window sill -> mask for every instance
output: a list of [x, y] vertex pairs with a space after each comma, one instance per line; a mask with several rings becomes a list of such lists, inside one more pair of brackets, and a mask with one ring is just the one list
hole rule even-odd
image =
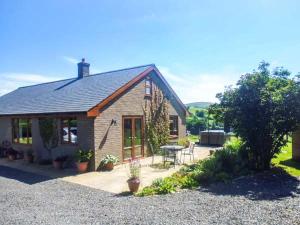
[[23, 143], [14, 143], [14, 142], [11, 144], [16, 145], [29, 146], [33, 144], [31, 143], [27, 144]]
[[68, 146], [78, 146], [78, 143], [61, 143], [61, 145]]
[[169, 135], [169, 139], [178, 139], [178, 135]]

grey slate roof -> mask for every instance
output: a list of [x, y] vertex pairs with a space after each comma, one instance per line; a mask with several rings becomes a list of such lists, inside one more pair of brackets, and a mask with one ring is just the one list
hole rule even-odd
[[75, 78], [30, 86], [18, 88], [18, 89], [1, 97], [0, 98], [0, 115], [38, 114], [51, 113], [82, 112], [86, 112], [116, 91], [118, 89], [143, 72], [151, 67], [155, 65], [146, 65], [137, 67], [91, 75], [80, 79]]

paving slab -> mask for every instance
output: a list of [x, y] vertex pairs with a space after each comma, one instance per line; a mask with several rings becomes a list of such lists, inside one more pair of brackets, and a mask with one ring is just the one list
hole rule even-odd
[[[129, 164], [127, 163], [122, 164], [118, 165], [111, 171], [104, 171], [90, 172], [82, 174], [78, 174], [74, 169], [56, 170], [50, 165], [44, 166], [39, 165], [35, 164], [29, 164], [23, 160], [9, 161], [6, 159], [0, 159], [0, 165], [10, 167], [28, 172], [30, 172], [49, 177], [54, 178], [61, 179], [68, 182], [74, 183], [101, 190], [113, 193], [120, 193], [128, 191], [127, 180], [129, 176]], [[163, 169], [155, 168], [151, 167], [152, 161], [152, 157], [148, 157], [140, 160], [141, 164], [141, 188], [150, 185], [155, 179], [162, 178], [166, 177], [171, 175], [180, 169], [184, 165], [177, 165], [168, 169]], [[208, 157], [210, 153], [211, 147], [202, 147], [196, 146], [194, 152], [195, 160], [203, 159]], [[158, 163], [162, 163], [162, 156], [155, 156], [154, 160], [154, 164]], [[189, 156], [186, 156], [185, 163], [194, 163], [189, 160]]]

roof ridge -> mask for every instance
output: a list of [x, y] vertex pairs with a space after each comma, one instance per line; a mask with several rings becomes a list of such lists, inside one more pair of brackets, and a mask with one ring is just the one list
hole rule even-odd
[[[93, 74], [91, 74], [83, 78], [87, 78], [91, 76], [95, 76], [104, 74], [109, 73], [121, 71], [133, 69], [149, 66], [154, 66], [155, 68], [155, 64], [145, 64], [147, 65], [143, 65], [132, 67], [126, 68], [104, 72]], [[41, 85], [54, 83], [64, 81], [71, 80], [75, 80], [79, 78], [75, 77], [74, 78], [70, 78], [54, 81], [42, 83], [36, 84], [25, 86], [23, 86], [16, 89], [18, 89], [30, 87]]]
[[115, 72], [127, 70], [139, 68], [144, 67], [151, 66], [155, 66], [155, 64], [145, 64], [147, 65], [143, 65], [132, 67], [120, 69], [109, 71], [99, 73], [93, 74], [91, 74], [85, 77], [86, 78], [88, 78], [90, 76], [94, 76], [103, 74]]

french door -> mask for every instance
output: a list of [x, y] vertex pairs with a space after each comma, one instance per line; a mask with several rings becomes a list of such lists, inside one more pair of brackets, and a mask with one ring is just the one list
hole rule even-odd
[[123, 117], [123, 160], [125, 161], [136, 158], [143, 157], [144, 153], [144, 146], [143, 133], [144, 135], [143, 128], [143, 117], [141, 116], [125, 116], [127, 117]]

